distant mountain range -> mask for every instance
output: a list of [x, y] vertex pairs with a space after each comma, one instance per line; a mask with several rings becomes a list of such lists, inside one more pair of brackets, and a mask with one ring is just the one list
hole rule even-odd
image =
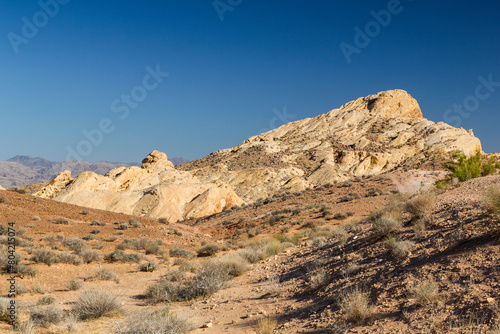
[[[5, 188], [18, 187], [41, 182], [47, 182], [53, 179], [56, 175], [65, 170], [71, 171], [73, 178], [82, 172], [87, 171], [92, 171], [98, 174], [104, 175], [110, 170], [119, 167], [124, 166], [128, 167], [133, 166], [140, 166], [140, 163], [127, 163], [103, 161], [97, 162], [90, 162], [74, 160], [62, 162], [53, 162], [40, 157], [35, 158], [28, 156], [17, 156], [5, 161], [0, 161], [0, 185]], [[178, 165], [188, 162], [188, 160], [181, 158], [173, 158], [169, 160]]]

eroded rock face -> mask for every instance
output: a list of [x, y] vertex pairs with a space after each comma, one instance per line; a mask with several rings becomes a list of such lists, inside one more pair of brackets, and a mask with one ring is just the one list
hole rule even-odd
[[435, 123], [424, 118], [416, 100], [403, 90], [390, 90], [351, 101], [339, 108], [313, 118], [309, 118], [286, 124], [276, 129], [250, 138], [242, 144], [234, 148], [218, 151], [202, 159], [183, 165], [182, 169], [191, 171], [201, 179], [207, 181], [219, 180], [231, 185], [239, 196], [248, 203], [286, 190], [294, 191], [335, 181], [341, 181], [358, 176], [376, 175], [405, 166], [415, 167], [437, 157], [458, 150], [472, 155], [481, 145], [479, 139], [474, 136], [471, 130], [456, 128], [442, 122]]
[[69, 172], [61, 173], [35, 195], [46, 198], [52, 198], [58, 201], [104, 210], [153, 217], [163, 217], [170, 221], [178, 221], [187, 218], [195, 218], [219, 212], [226, 208], [243, 203], [230, 186], [208, 182], [202, 182], [189, 172], [176, 170], [165, 154], [155, 150], [143, 160], [142, 167], [122, 167], [111, 170], [104, 176], [89, 172], [82, 173], [77, 177], [72, 179]]

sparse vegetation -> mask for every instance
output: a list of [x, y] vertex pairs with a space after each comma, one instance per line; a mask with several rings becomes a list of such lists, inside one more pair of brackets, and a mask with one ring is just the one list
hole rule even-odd
[[84, 285], [82, 280], [76, 279], [72, 279], [66, 286], [69, 290], [74, 291], [81, 289], [83, 286]]
[[110, 262], [139, 262], [142, 258], [143, 257], [136, 253], [125, 253], [125, 252], [121, 250], [116, 249], [111, 253], [109, 253], [104, 256], [104, 260]]
[[117, 334], [139, 334], [137, 333], [146, 334], [187, 334], [195, 327], [186, 319], [172, 314], [168, 308], [163, 308], [161, 309], [147, 309], [139, 312], [127, 320], [127, 324], [126, 328], [117, 332]]
[[33, 308], [30, 313], [30, 320], [37, 325], [43, 327], [47, 327], [52, 324], [57, 324], [61, 322], [64, 318], [64, 314], [63, 310], [59, 307], [54, 305], [47, 306], [37, 306]]
[[436, 283], [432, 282], [422, 282], [413, 288], [411, 292], [415, 299], [417, 304], [421, 306], [430, 308], [435, 307], [439, 304], [440, 296], [438, 287]]
[[130, 218], [129, 221], [128, 221], [131, 226], [135, 228], [139, 228], [142, 227], [142, 224], [138, 221], [136, 219]]
[[272, 334], [274, 330], [277, 326], [277, 320], [274, 318], [267, 316], [266, 317], [259, 319], [257, 323], [257, 330], [259, 334]]
[[340, 297], [339, 306], [343, 313], [344, 312], [348, 320], [358, 323], [362, 322], [369, 317], [371, 308], [368, 294], [357, 287], [350, 290], [344, 290]]
[[402, 228], [402, 224], [400, 221], [390, 218], [383, 216], [379, 218], [377, 218], [373, 224], [373, 234], [374, 238], [379, 239], [389, 236], [397, 231]]
[[387, 248], [388, 248], [392, 255], [394, 257], [398, 259], [403, 259], [407, 258], [410, 254], [412, 249], [415, 247], [415, 243], [411, 241], [408, 240], [404, 241], [397, 241], [393, 238], [389, 238], [386, 242], [385, 244]]
[[169, 251], [169, 255], [172, 257], [191, 258], [195, 257], [195, 255], [194, 253], [184, 249], [180, 248], [171, 248]]
[[97, 279], [98, 280], [108, 281], [111, 280], [117, 282], [115, 283], [119, 283], [119, 280], [115, 273], [110, 270], [106, 268], [98, 268], [95, 272], [93, 276], [93, 278]]
[[48, 295], [47, 296], [43, 296], [38, 299], [37, 304], [38, 305], [40, 306], [53, 304], [55, 301], [56, 300], [54, 296]]
[[475, 178], [492, 174], [496, 172], [495, 158], [493, 157], [486, 161], [482, 154], [479, 148], [476, 151], [475, 155], [468, 157], [463, 153], [457, 153], [453, 155], [453, 160], [449, 161], [445, 163], [445, 167], [451, 173], [451, 177], [457, 178], [458, 180], [462, 182]]
[[206, 257], [215, 255], [219, 250], [219, 248], [217, 245], [213, 244], [209, 244], [202, 247], [197, 250], [197, 256], [200, 257]]
[[414, 219], [419, 219], [428, 217], [432, 212], [437, 200], [437, 196], [433, 193], [426, 192], [428, 193], [421, 193], [412, 198], [407, 202], [405, 207], [407, 211], [411, 214]]
[[491, 214], [497, 218], [500, 218], [500, 188], [498, 187], [490, 187], [483, 195], [483, 201], [482, 199], [483, 204]]
[[121, 303], [118, 297], [110, 292], [101, 290], [85, 290], [79, 296], [73, 309], [74, 314], [81, 320], [95, 319], [101, 317], [120, 313], [122, 308]]

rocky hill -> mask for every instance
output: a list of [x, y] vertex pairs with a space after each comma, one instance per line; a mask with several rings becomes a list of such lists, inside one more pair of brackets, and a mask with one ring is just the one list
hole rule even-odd
[[207, 216], [233, 206], [241, 205], [243, 202], [228, 185], [212, 182], [202, 182], [189, 172], [176, 170], [165, 154], [155, 150], [143, 160], [141, 167], [121, 167], [111, 170], [104, 176], [91, 172], [85, 172], [73, 179], [69, 171], [62, 172], [47, 185], [34, 194], [39, 197], [52, 198], [58, 201], [99, 209], [110, 211], [144, 216], [165, 218], [169, 221], [177, 221], [189, 218]]
[[264, 198], [288, 191], [293, 192], [334, 182], [360, 177], [377, 175], [394, 170], [422, 167], [434, 169], [453, 152], [459, 150], [471, 155], [481, 146], [479, 139], [474, 136], [471, 130], [458, 129], [441, 122], [437, 124], [424, 118], [417, 101], [403, 90], [392, 90], [360, 98], [322, 115], [286, 124], [274, 130], [250, 138], [239, 146], [215, 152], [204, 158], [184, 164], [176, 170], [163, 153], [153, 152], [140, 167], [121, 168], [110, 171], [105, 177], [86, 172], [73, 180], [67, 172], [58, 176], [50, 185], [35, 194], [60, 201], [112, 211], [177, 220], [211, 214], [242, 203], [252, 203]]
[[458, 129], [442, 122], [435, 123], [424, 118], [417, 101], [403, 90], [391, 90], [357, 99], [327, 113], [314, 117], [286, 124], [274, 130], [250, 138], [242, 144], [236, 147], [215, 152], [204, 158], [182, 165], [181, 169], [190, 171], [199, 178], [206, 181], [220, 181], [230, 184], [239, 196], [247, 202], [251, 202], [285, 191], [296, 191], [337, 181], [342, 181], [356, 177], [382, 174], [392, 170], [404, 168], [408, 169], [423, 167], [434, 169], [441, 167], [441, 162], [448, 158], [450, 153], [457, 150], [470, 154], [482, 146], [479, 140], [473, 135], [472, 130]]
[[[103, 161], [97, 162], [89, 162], [76, 160], [61, 162], [50, 161], [40, 157], [20, 156], [19, 155], [5, 161], [0, 161], [0, 185], [6, 188], [15, 187], [19, 187], [34, 183], [47, 182], [51, 180], [60, 173], [66, 170], [71, 171], [72, 176], [75, 177], [82, 172], [89, 171], [102, 175], [106, 174], [109, 170], [123, 166], [127, 167], [134, 166], [141, 166], [137, 163], [127, 163]], [[174, 158], [170, 160], [177, 166], [189, 162], [182, 158]]]

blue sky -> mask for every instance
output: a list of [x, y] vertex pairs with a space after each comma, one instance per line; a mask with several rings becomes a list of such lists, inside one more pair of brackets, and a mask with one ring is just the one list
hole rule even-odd
[[20, 154], [60, 161], [77, 156], [85, 160], [139, 161], [155, 148], [172, 157], [199, 158], [216, 150], [237, 145], [249, 137], [283, 123], [324, 113], [353, 99], [389, 89], [404, 89], [417, 99], [426, 118], [474, 129], [486, 152], [499, 152], [500, 60], [500, 2], [484, 1], [479, 5], [470, 1], [439, 2], [433, 1], [324, 1], [190, 0], [109, 1], [55, 0], [29, 1], [0, 2], [0, 98], [1, 102], [0, 161]]

